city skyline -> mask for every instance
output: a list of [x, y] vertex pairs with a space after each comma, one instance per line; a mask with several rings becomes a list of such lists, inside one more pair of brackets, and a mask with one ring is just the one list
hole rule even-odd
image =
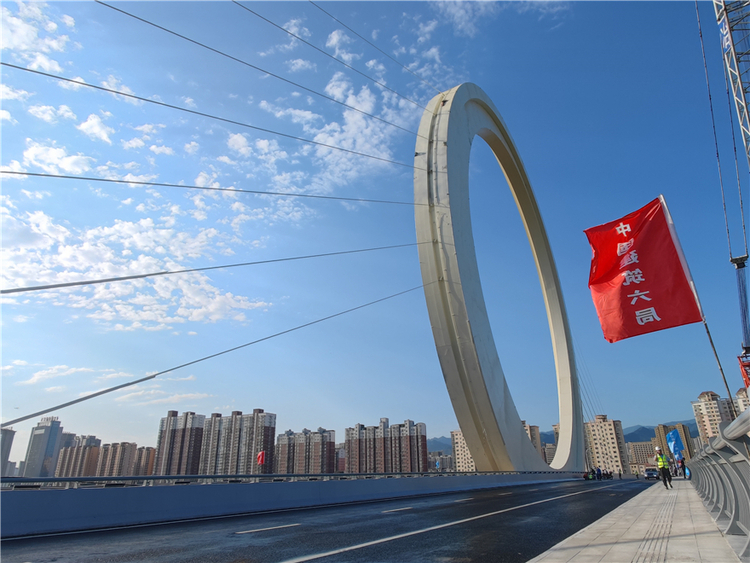
[[[441, 90], [472, 80], [489, 94], [507, 123], [529, 172], [556, 258], [591, 416], [603, 413], [627, 426], [690, 419], [692, 402], [704, 390], [726, 395], [703, 327], [692, 325], [612, 344], [604, 342], [586, 283], [591, 253], [582, 230], [621, 217], [663, 193], [669, 205], [733, 394], [742, 385], [736, 361], [741, 337], [734, 273], [728, 258], [694, 6], [681, 3], [384, 4], [337, 2], [321, 6]], [[421, 285], [415, 247], [68, 289], [3, 297], [3, 417], [4, 421], [289, 329]], [[412, 206], [238, 194], [3, 175], [4, 288], [414, 243]], [[280, 429], [324, 426], [343, 436], [346, 425], [381, 418], [423, 420], [435, 437], [458, 429], [439, 369], [422, 294], [417, 290], [363, 309], [54, 413], [72, 432], [96, 434], [104, 442], [133, 442], [155, 447], [153, 431], [166, 410], [227, 413], [257, 405], [279, 414]], [[408, 202], [412, 200], [411, 170], [111, 95], [6, 67], [3, 71], [2, 166], [15, 171]], [[414, 135], [298, 88], [284, 84], [96, 3], [3, 5], [4, 61], [163, 102], [407, 164], [413, 159]], [[472, 153], [471, 175], [475, 241], [496, 343], [520, 417], [546, 432], [558, 421], [554, 366], [541, 292], [521, 223], [487, 148], [478, 143]], [[325, 57], [232, 4], [138, 3], [125, 9], [406, 129], [416, 128], [422, 109]], [[436, 92], [310, 4], [250, 3], [249, 7], [422, 105]], [[712, 85], [723, 83], [718, 34], [709, 5], [700, 6]], [[11, 460], [22, 459], [34, 419], [17, 425]], [[728, 197], [732, 235], [738, 240], [736, 203]], [[723, 140], [730, 126], [726, 119], [716, 124]]]

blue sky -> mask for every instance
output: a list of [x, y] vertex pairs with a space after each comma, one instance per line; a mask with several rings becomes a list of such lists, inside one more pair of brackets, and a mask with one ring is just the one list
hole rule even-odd
[[[488, 92], [511, 131], [531, 179], [555, 254], [587, 395], [587, 410], [622, 420], [624, 426], [692, 418], [690, 402], [706, 389], [726, 394], [702, 325], [692, 325], [611, 344], [603, 339], [587, 285], [591, 252], [582, 230], [628, 213], [665, 194], [733, 393], [742, 385], [736, 360], [741, 340], [735, 280], [728, 253], [694, 3], [686, 2], [460, 3], [332, 2], [321, 6], [425, 80], [419, 80], [308, 2], [249, 2], [244, 5], [374, 79], [367, 79], [230, 2], [130, 2], [115, 6], [384, 120], [375, 120], [96, 3], [3, 4], [3, 62], [52, 74], [401, 163], [412, 164], [416, 129], [424, 106], [436, 92], [470, 80]], [[6, 296], [2, 306], [2, 417], [8, 420], [325, 317], [421, 285], [416, 247], [412, 247]], [[413, 208], [408, 206], [2, 175], [3, 287], [7, 288], [414, 243]], [[429, 436], [447, 435], [457, 427], [436, 357], [422, 292], [404, 295], [57, 412], [66, 431], [154, 446], [159, 419], [170, 409], [206, 414], [260, 408], [277, 414], [277, 430], [325, 427], [338, 433], [355, 423], [376, 424], [380, 417], [426, 422]], [[2, 67], [2, 167], [8, 170], [101, 178], [408, 202], [413, 198], [412, 169]], [[478, 139], [472, 151], [471, 178], [473, 224], [483, 286], [501, 360], [521, 417], [547, 431], [558, 419], [553, 360], [543, 302], [531, 254], [513, 200], [489, 149]], [[700, 5], [716, 110], [735, 254], [743, 251], [717, 27], [708, 1]], [[11, 460], [22, 460], [33, 420], [18, 424]]]

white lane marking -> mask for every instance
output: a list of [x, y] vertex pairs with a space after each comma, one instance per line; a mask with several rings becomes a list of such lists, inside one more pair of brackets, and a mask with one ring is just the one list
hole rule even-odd
[[388, 513], [402, 511], [409, 510], [413, 508], [411, 507], [402, 507], [404, 508], [400, 508], [383, 511], [380, 513]]
[[292, 527], [299, 526], [300, 522], [295, 524], [284, 525], [278, 526], [265, 528], [245, 531], [235, 532], [235, 534], [243, 534], [259, 532], [279, 529]]
[[504, 496], [514, 494], [510, 492], [504, 492], [506, 493], [501, 493], [496, 496]]
[[467, 498], [455, 500], [452, 502], [464, 502], [469, 500], [473, 500], [473, 497], [468, 497], [470, 498]]
[[617, 486], [615, 485], [610, 485], [604, 487], [586, 490], [550, 498], [476, 516], [429, 527], [423, 529], [396, 535], [339, 549], [312, 555], [306, 555], [280, 562], [283, 563], [302, 563], [335, 555], [412, 536], [470, 522], [527, 507], [592, 492], [600, 491], [603, 489]]
[[538, 489], [531, 489], [526, 492], [532, 492], [540, 490]]

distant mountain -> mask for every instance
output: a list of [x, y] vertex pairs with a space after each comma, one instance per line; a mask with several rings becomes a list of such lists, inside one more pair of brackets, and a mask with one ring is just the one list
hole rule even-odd
[[445, 455], [452, 455], [452, 441], [450, 437], [439, 437], [435, 438], [431, 438], [427, 439], [427, 448], [428, 452], [443, 451]]
[[[623, 431], [625, 442], [644, 442], [648, 441], [655, 436], [654, 432], [655, 426], [644, 426], [638, 425], [624, 428]], [[672, 421], [664, 423], [667, 426], [672, 426], [678, 424], [683, 424], [688, 427], [690, 435], [693, 438], [699, 435], [697, 424], [693, 418], [692, 420]]]
[[[655, 436], [655, 426], [649, 426], [635, 425], [623, 429], [625, 442], [647, 442]], [[450, 437], [439, 437], [427, 439], [427, 448], [429, 452], [442, 451], [446, 454], [452, 454], [452, 442]], [[690, 436], [696, 438], [699, 434], [697, 424], [694, 419], [689, 420], [673, 421], [663, 423], [667, 426], [672, 426], [678, 424], [684, 424], [689, 428]], [[541, 443], [554, 444], [554, 431], [547, 431], [545, 432], [540, 432]]]
[[623, 431], [625, 442], [648, 442], [650, 439], [655, 437], [655, 427], [651, 426], [647, 427], [638, 425], [640, 426], [630, 427], [627, 432], [623, 428]]

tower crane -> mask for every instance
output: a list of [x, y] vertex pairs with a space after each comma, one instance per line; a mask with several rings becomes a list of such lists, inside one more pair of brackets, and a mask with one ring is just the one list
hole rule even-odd
[[[747, 99], [750, 88], [750, 1], [746, 0], [730, 2], [723, 0], [713, 0], [714, 9], [720, 32], [722, 50], [725, 68], [738, 120], [747, 162], [750, 170], [750, 118], [748, 111]], [[742, 197], [740, 191], [740, 198], [745, 254], [740, 256], [733, 256], [730, 240], [730, 261], [735, 267], [739, 297], [742, 333], [742, 352], [738, 357], [743, 379], [746, 387], [750, 387], [750, 318], [748, 308], [746, 269], [748, 258], [747, 238], [744, 225], [744, 211], [742, 207]]]

